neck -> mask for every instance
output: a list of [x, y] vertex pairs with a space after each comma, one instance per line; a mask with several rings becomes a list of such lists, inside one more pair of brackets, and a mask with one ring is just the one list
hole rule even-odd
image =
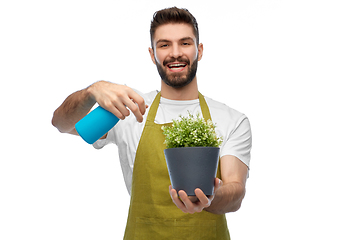
[[185, 86], [181, 88], [176, 88], [169, 86], [162, 81], [161, 82], [161, 96], [164, 98], [172, 100], [192, 100], [197, 99], [199, 98], [198, 93], [198, 91], [197, 80], [196, 75], [192, 82]]

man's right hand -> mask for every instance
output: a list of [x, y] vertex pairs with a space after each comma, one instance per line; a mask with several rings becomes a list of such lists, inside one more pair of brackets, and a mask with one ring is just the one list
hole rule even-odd
[[75, 92], [66, 98], [64, 102], [55, 110], [52, 123], [60, 132], [73, 134], [77, 135], [75, 124], [87, 114], [88, 114], [91, 109], [96, 102], [105, 109], [111, 112], [120, 119], [125, 119], [125, 117], [129, 116], [131, 111], [133, 112], [138, 122], [142, 122], [147, 107], [143, 98], [129, 87], [104, 81], [99, 81], [85, 89]]
[[95, 83], [88, 87], [88, 91], [92, 99], [97, 102], [100, 106], [109, 111], [119, 118], [123, 120], [130, 115], [130, 110], [134, 114], [138, 122], [142, 122], [147, 106], [143, 98], [133, 90], [129, 87], [126, 86], [104, 81], [100, 81]]

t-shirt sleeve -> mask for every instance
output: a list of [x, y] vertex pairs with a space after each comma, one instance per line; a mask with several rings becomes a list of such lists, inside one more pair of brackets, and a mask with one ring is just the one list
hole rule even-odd
[[116, 125], [115, 127], [111, 129], [108, 133], [106, 138], [105, 139], [101, 139], [97, 140], [94, 144], [93, 142], [93, 147], [96, 149], [100, 149], [107, 145], [111, 143], [115, 143], [115, 129]]
[[220, 157], [227, 155], [232, 155], [238, 158], [245, 164], [249, 167], [250, 165], [250, 153], [252, 145], [252, 137], [250, 123], [247, 117], [244, 115], [236, 124], [234, 128], [231, 132], [227, 139], [224, 139], [221, 149]]

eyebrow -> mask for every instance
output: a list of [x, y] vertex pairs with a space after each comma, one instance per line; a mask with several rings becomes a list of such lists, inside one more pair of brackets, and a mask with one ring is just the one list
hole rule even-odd
[[[163, 43], [168, 43], [172, 41], [165, 39], [159, 39], [156, 43], [156, 44]], [[183, 38], [182, 38], [178, 41], [186, 41], [190, 40], [190, 41], [194, 42], [193, 38], [189, 37], [185, 37]]]
[[180, 39], [180, 41], [185, 41], [189, 40], [193, 42], [194, 42], [193, 38], [189, 37], [185, 37], [185, 38]]
[[164, 39], [160, 39], [156, 42], [156, 44], [163, 43], [167, 43], [171, 41]]

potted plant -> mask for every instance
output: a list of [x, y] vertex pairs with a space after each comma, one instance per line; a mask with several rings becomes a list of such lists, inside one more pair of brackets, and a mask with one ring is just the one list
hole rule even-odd
[[215, 126], [211, 120], [206, 121], [198, 114], [195, 116], [189, 113], [188, 117], [180, 116], [180, 120], [173, 120], [172, 126], [163, 126], [162, 128], [165, 139], [166, 148], [164, 152], [167, 164], [172, 187], [177, 191], [184, 190], [188, 196], [195, 196], [194, 189], [199, 188], [208, 196], [213, 195], [214, 185], [214, 180], [216, 176], [219, 158], [220, 146], [222, 142], [222, 138], [217, 136], [215, 132]]

